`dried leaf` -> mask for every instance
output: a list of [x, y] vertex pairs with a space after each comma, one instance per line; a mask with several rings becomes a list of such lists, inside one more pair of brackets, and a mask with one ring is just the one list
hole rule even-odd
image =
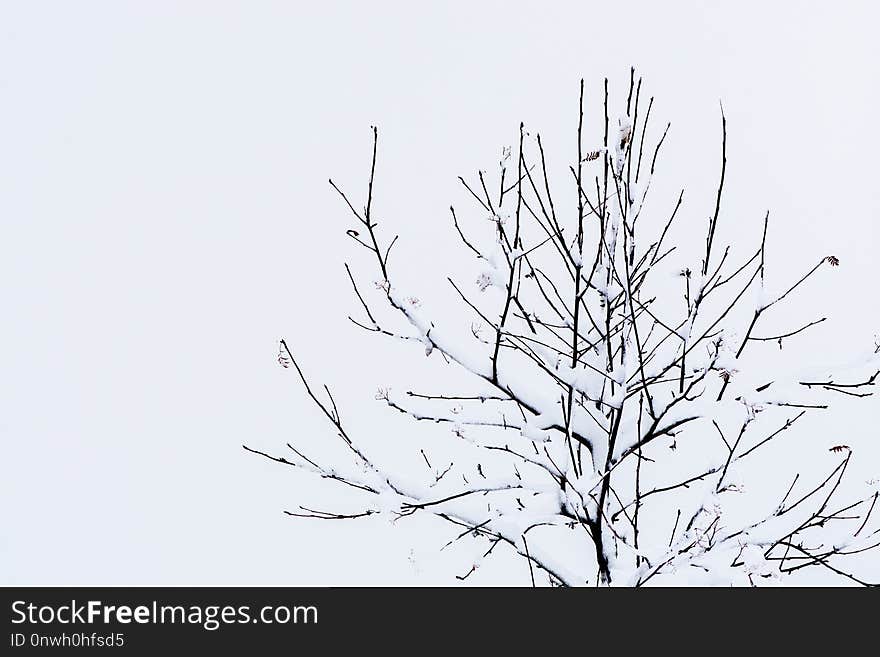
[[291, 360], [285, 352], [283, 345], [279, 344], [278, 363], [283, 367], [288, 369], [291, 364]]

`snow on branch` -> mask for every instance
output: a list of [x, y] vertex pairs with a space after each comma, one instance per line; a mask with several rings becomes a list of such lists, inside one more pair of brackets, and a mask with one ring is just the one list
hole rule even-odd
[[[436, 311], [388, 263], [398, 237], [381, 234], [372, 212], [379, 132], [372, 128], [372, 156], [365, 202], [359, 209], [332, 179], [330, 183], [352, 216], [345, 234], [372, 258], [371, 270], [357, 272], [344, 265], [356, 299], [350, 321], [369, 333], [392, 338], [407, 358], [437, 358], [472, 381], [476, 394], [451, 389], [428, 394], [413, 374], [413, 389], [402, 394], [382, 388], [375, 398], [410, 424], [413, 438], [400, 446], [418, 454], [428, 468], [406, 473], [379, 463], [369, 453], [368, 429], [345, 426], [329, 387], [313, 382], [283, 339], [277, 362], [297, 375], [304, 391], [350, 454], [347, 461], [332, 463], [291, 446], [281, 455], [244, 446], [251, 453], [352, 489], [361, 508], [333, 511], [304, 504], [288, 514], [320, 520], [354, 520], [382, 514], [398, 520], [420, 513], [433, 515], [451, 528], [450, 548], [470, 539], [483, 544], [477, 558], [467, 562], [459, 579], [467, 579], [500, 548], [523, 560], [529, 581], [563, 585], [607, 584], [641, 586], [659, 581], [746, 584], [774, 581], [804, 569], [819, 568], [856, 583], [871, 583], [849, 568], [848, 558], [879, 547], [880, 533], [873, 514], [879, 493], [876, 482], [850, 500], [842, 483], [856, 451], [838, 440], [828, 445], [829, 473], [815, 483], [766, 459], [762, 467], [780, 478], [780, 497], [749, 505], [748, 514], [732, 513], [763, 458], [794, 433], [804, 442], [809, 418], [842, 397], [871, 397], [880, 374], [880, 346], [850, 368], [789, 372], [773, 363], [773, 354], [828, 318], [824, 316], [781, 329], [767, 327], [765, 318], [841, 262], [835, 256], [821, 256], [771, 294], [765, 286], [769, 213], [756, 226], [755, 244], [741, 257], [734, 245], [721, 244], [727, 155], [727, 119], [721, 110], [720, 172], [703, 244], [692, 253], [684, 243], [673, 244], [670, 230], [684, 202], [684, 190], [655, 211], [647, 199], [669, 124], [659, 133], [650, 123], [655, 98], [642, 98], [642, 82], [632, 70], [624, 104], [611, 103], [607, 78], [596, 130], [585, 127], [585, 92], [582, 80], [576, 114], [577, 160], [559, 181], [552, 177], [541, 139], [519, 126], [517, 147], [503, 149], [496, 176], [480, 170], [475, 179], [459, 178], [467, 199], [475, 204], [473, 227], [451, 206], [452, 227], [469, 262], [480, 267], [477, 278], [462, 271], [436, 272], [450, 283], [460, 314]], [[453, 462], [431, 456], [438, 431], [426, 427], [448, 428], [447, 439], [468, 445]], [[573, 558], [560, 546], [573, 538], [582, 545]], [[759, 372], [743, 355], [762, 349]], [[685, 267], [671, 264], [673, 251]]]

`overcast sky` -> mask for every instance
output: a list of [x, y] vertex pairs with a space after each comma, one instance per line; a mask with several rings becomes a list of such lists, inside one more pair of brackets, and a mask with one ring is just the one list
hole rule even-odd
[[[663, 163], [670, 189], [687, 186], [686, 217], [702, 230], [717, 182], [721, 100], [729, 121], [729, 171], [723, 229], [727, 238], [754, 240], [765, 210], [772, 210], [770, 279], [834, 253], [843, 263], [833, 275], [816, 281], [795, 316], [821, 307], [833, 320], [806, 338], [806, 358], [843, 357], [849, 345], [869, 345], [880, 330], [876, 285], [878, 235], [877, 154], [880, 150], [877, 10], [872, 2], [434, 2], [152, 2], [0, 2], [0, 438], [0, 584], [314, 584], [449, 583], [452, 565], [413, 567], [409, 552], [437, 544], [438, 535], [427, 521], [352, 525], [293, 520], [281, 510], [319, 498], [325, 489], [240, 450], [243, 442], [270, 449], [296, 438], [314, 445], [332, 438], [290, 375], [275, 362], [278, 338], [285, 336], [313, 374], [334, 385], [347, 413], [390, 441], [406, 438], [382, 426], [373, 396], [377, 385], [400, 374], [406, 363], [363, 337], [345, 319], [356, 308], [341, 263], [360, 258], [344, 233], [349, 218], [326, 182], [331, 175], [360, 199], [366, 180], [372, 124], [382, 131], [376, 209], [419, 281], [445, 281], [454, 247], [446, 208], [466, 202], [455, 177], [495, 165], [502, 146], [515, 142], [519, 122], [541, 133], [563, 172], [572, 153], [578, 80], [583, 77], [594, 102], [607, 75], [614, 93], [625, 94], [630, 65], [643, 74], [659, 124], [672, 121]], [[876, 399], [818, 425], [819, 450], [829, 441], [864, 444], [861, 462], [878, 463]], [[480, 583], [511, 581], [501, 569]]]

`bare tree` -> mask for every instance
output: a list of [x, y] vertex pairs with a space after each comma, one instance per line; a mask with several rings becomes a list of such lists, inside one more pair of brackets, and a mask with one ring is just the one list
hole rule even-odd
[[[375, 128], [366, 203], [359, 209], [331, 179], [330, 184], [347, 206], [355, 223], [347, 234], [371, 254], [379, 284], [369, 285], [344, 265], [363, 317], [349, 319], [362, 330], [404, 342], [409, 356], [441, 358], [470, 377], [479, 393], [379, 390], [378, 399], [417, 422], [449, 423], [452, 439], [472, 443], [471, 461], [436, 464], [427, 445], [416, 444], [427, 467], [420, 472], [394, 473], [372, 458], [342, 419], [328, 387], [313, 385], [285, 340], [280, 343], [279, 363], [297, 371], [306, 392], [351, 452], [349, 461], [329, 463], [292, 445], [283, 457], [244, 446], [250, 452], [336, 482], [363, 495], [358, 511], [325, 511], [303, 506], [289, 515], [325, 519], [354, 519], [385, 512], [401, 518], [425, 511], [455, 526], [451, 542], [474, 538], [485, 542], [485, 559], [502, 547], [524, 559], [530, 583], [643, 585], [670, 576], [705, 573], [708, 581], [738, 584], [758, 582], [808, 568], [820, 568], [860, 584], [868, 584], [847, 564], [847, 558], [879, 547], [880, 531], [870, 520], [879, 494], [876, 480], [852, 499], [837, 501], [854, 451], [843, 443], [831, 446], [827, 474], [807, 485], [788, 461], [766, 462], [754, 472], [772, 472], [780, 494], [737, 514], [730, 511], [743, 491], [749, 463], [837, 396], [868, 397], [877, 380], [880, 347], [870, 351], [858, 368], [806, 378], [774, 366], [771, 354], [826, 318], [768, 335], [761, 325], [821, 270], [840, 264], [835, 256], [823, 256], [775, 293], [765, 288], [769, 212], [747, 257], [732, 264], [731, 246], [718, 243], [727, 159], [727, 127], [723, 109], [720, 178], [702, 246], [689, 267], [669, 269], [677, 247], [666, 239], [683, 203], [683, 189], [660, 220], [650, 219], [646, 204], [669, 124], [648, 140], [653, 101], [641, 97], [642, 83], [632, 72], [621, 117], [611, 120], [607, 78], [604, 84], [601, 142], [585, 145], [583, 80], [577, 118], [577, 161], [552, 185], [540, 135], [534, 140], [520, 124], [518, 147], [504, 150], [495, 181], [481, 171], [473, 183], [460, 179], [481, 220], [467, 231], [451, 207], [451, 222], [468, 256], [482, 267], [475, 286], [447, 279], [461, 304], [459, 335], [400, 288], [388, 260], [395, 242], [379, 235], [373, 205], [378, 135]], [[770, 350], [758, 369], [747, 373], [741, 355], [751, 346]], [[572, 559], [558, 550], [560, 531], [580, 545]], [[566, 184], [566, 210], [550, 190]], [[693, 455], [709, 453], [701, 468]], [[480, 237], [480, 226], [491, 226], [491, 234]], [[479, 564], [474, 563], [460, 578], [471, 576]]]

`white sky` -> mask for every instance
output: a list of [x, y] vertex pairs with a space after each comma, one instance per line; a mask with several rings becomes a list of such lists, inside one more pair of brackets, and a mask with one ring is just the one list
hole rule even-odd
[[[634, 64], [654, 97], [655, 126], [672, 121], [663, 163], [669, 187], [687, 186], [686, 217], [701, 235], [717, 181], [720, 98], [729, 120], [729, 181], [723, 218], [724, 237], [754, 241], [765, 209], [772, 213], [769, 275], [798, 272], [825, 254], [840, 256], [843, 266], [813, 283], [791, 320], [827, 313], [833, 320], [805, 338], [806, 356], [836, 358], [880, 332], [876, 298], [878, 105], [880, 97], [875, 3], [556, 2], [339, 2], [5, 2], [0, 2], [0, 279], [0, 584], [365, 584], [448, 583], [454, 569], [445, 562], [416, 578], [407, 559], [410, 547], [435, 547], [450, 537], [429, 522], [337, 524], [288, 519], [280, 511], [321, 499], [327, 489], [241, 452], [242, 441], [272, 450], [293, 439], [315, 445], [332, 439], [291, 376], [275, 363], [278, 337], [285, 336], [313, 374], [334, 386], [346, 415], [394, 445], [409, 438], [407, 425], [384, 425], [373, 398], [376, 385], [407, 370], [401, 354], [365, 339], [344, 318], [356, 309], [341, 262], [363, 263], [344, 233], [349, 218], [325, 181], [331, 175], [360, 199], [366, 180], [371, 124], [381, 127], [376, 212], [388, 230], [401, 233], [398, 255], [419, 280], [445, 280], [454, 246], [447, 206], [467, 207], [455, 177], [495, 165], [501, 146], [515, 141], [519, 120], [541, 133], [563, 172], [573, 149], [577, 82], [583, 76], [594, 99], [606, 74], [621, 95]], [[818, 450], [840, 442], [853, 444], [867, 471], [880, 462], [876, 431], [877, 399], [838, 411], [816, 427]], [[479, 583], [510, 581], [511, 573], [500, 568]], [[673, 201], [653, 196], [661, 210]]]

